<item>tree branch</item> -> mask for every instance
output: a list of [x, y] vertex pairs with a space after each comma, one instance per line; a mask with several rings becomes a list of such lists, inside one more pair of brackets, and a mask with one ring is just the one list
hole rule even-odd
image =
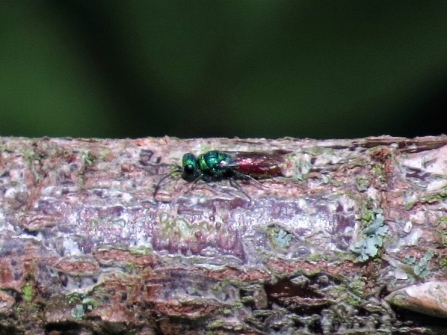
[[[135, 140], [53, 139], [0, 138], [0, 333], [15, 334], [122, 334], [126, 333], [156, 334], [445, 334], [447, 311], [446, 252], [444, 246], [447, 241], [447, 136], [408, 139], [384, 137], [350, 140], [301, 140], [289, 138], [274, 140], [144, 138]], [[230, 181], [188, 183], [175, 173], [159, 184], [160, 179], [173, 170], [172, 164], [179, 165], [184, 152], [199, 154], [213, 149], [244, 152], [285, 150], [281, 176], [258, 181], [239, 181], [240, 189]]]

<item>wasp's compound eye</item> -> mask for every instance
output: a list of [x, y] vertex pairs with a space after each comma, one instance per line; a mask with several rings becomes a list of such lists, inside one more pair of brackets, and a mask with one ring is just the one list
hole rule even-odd
[[194, 165], [189, 164], [184, 166], [184, 173], [189, 174], [187, 175], [191, 175], [195, 173], [195, 169], [196, 170]]

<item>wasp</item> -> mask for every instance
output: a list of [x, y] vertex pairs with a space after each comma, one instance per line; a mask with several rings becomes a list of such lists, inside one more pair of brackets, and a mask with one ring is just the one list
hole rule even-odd
[[280, 166], [284, 161], [284, 157], [285, 151], [261, 152], [229, 152], [216, 150], [212, 150], [197, 156], [191, 153], [187, 153], [183, 155], [181, 166], [175, 166], [175, 170], [168, 174], [161, 179], [156, 186], [154, 196], [156, 195], [161, 185], [165, 179], [176, 173], [180, 173], [182, 178], [186, 181], [195, 183], [200, 180], [207, 182], [216, 182], [224, 180], [230, 180], [230, 183], [245, 194], [249, 198], [238, 184], [236, 180], [254, 180], [265, 179], [283, 176]]

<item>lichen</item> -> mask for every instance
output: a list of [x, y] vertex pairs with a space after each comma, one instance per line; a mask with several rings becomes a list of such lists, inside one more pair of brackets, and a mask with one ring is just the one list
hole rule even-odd
[[441, 268], [445, 270], [447, 267], [447, 257], [441, 257], [439, 260], [439, 264]]
[[98, 302], [94, 299], [90, 297], [85, 297], [81, 294], [77, 293], [70, 293], [66, 298], [68, 303], [72, 305], [76, 304], [74, 308], [71, 310], [71, 314], [74, 319], [79, 320], [83, 318], [86, 312], [91, 311], [98, 306]]
[[276, 247], [283, 249], [287, 249], [293, 237], [293, 235], [289, 233], [285, 230], [279, 227], [274, 227], [270, 232], [268, 235], [272, 244]]
[[83, 150], [81, 154], [82, 160], [85, 166], [89, 166], [93, 164], [97, 158], [88, 150]]
[[297, 165], [296, 163], [296, 168], [294, 172], [294, 179], [301, 181], [302, 181], [306, 179], [312, 166], [310, 162], [306, 160], [303, 159], [303, 160], [298, 161]]
[[422, 278], [427, 276], [430, 272], [430, 270], [428, 262], [433, 258], [434, 254], [431, 252], [426, 252], [426, 253], [418, 262], [415, 256], [409, 256], [405, 257], [405, 263], [411, 266], [413, 271], [414, 275]]
[[357, 261], [364, 262], [370, 258], [374, 258], [378, 253], [379, 249], [383, 244], [383, 237], [387, 234], [388, 228], [385, 224], [384, 217], [381, 209], [366, 212], [362, 220], [366, 228], [363, 229], [362, 234], [362, 238], [349, 248], [350, 250], [356, 254], [358, 254]]
[[357, 176], [355, 180], [355, 184], [357, 189], [359, 192], [363, 192], [367, 190], [369, 187], [371, 183], [371, 180], [368, 178], [364, 176]]
[[417, 204], [434, 204], [442, 202], [446, 200], [447, 198], [447, 188], [445, 187], [436, 192], [427, 194], [423, 196], [418, 196], [418, 199], [407, 202], [404, 207], [406, 210], [410, 210]]
[[28, 283], [26, 283], [22, 288], [22, 296], [24, 300], [24, 301], [28, 302], [32, 301], [34, 295], [34, 291], [32, 285]]
[[73, 318], [77, 320], [81, 320], [84, 316], [85, 315], [84, 308], [82, 304], [78, 304], [71, 310], [71, 314]]

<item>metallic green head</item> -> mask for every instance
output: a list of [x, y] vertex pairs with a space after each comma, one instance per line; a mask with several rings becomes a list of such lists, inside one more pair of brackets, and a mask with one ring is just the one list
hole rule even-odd
[[200, 174], [200, 170], [197, 157], [191, 153], [187, 153], [183, 155], [182, 162], [182, 176], [185, 180], [189, 180], [188, 181], [197, 179]]

